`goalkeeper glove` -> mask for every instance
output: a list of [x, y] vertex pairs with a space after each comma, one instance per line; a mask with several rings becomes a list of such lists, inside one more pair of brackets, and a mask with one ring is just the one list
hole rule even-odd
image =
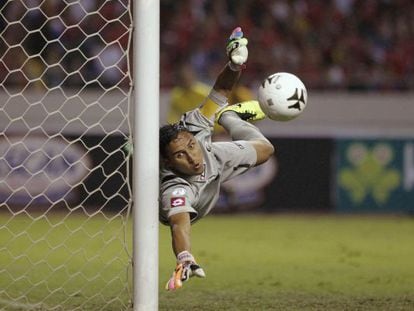
[[243, 33], [240, 27], [236, 27], [233, 31], [227, 42], [226, 51], [230, 61], [230, 68], [235, 71], [239, 71], [245, 68], [245, 63], [248, 57], [248, 51], [247, 47], [248, 41], [247, 39], [243, 37]]
[[169, 280], [166, 285], [166, 290], [172, 291], [181, 288], [184, 282], [194, 275], [198, 277], [205, 277], [205, 273], [203, 269], [196, 263], [194, 257], [187, 251], [183, 251], [177, 255], [177, 264], [172, 276]]

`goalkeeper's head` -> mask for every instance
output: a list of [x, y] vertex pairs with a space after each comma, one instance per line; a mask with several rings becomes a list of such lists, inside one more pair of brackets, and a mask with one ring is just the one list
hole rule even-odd
[[170, 169], [179, 175], [184, 175], [189, 176], [202, 174], [204, 170], [204, 160], [202, 150], [198, 141], [190, 131], [180, 123], [166, 125], [160, 128], [160, 139], [159, 141], [160, 153], [164, 166]]

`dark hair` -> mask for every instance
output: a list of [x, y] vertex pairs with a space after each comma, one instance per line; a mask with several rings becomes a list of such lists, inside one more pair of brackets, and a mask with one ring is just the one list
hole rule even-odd
[[161, 127], [159, 131], [159, 148], [161, 156], [161, 157], [166, 158], [167, 156], [167, 148], [169, 144], [172, 140], [176, 139], [179, 133], [184, 132], [189, 132], [187, 128], [185, 127], [180, 123], [175, 123], [173, 124], [168, 124]]

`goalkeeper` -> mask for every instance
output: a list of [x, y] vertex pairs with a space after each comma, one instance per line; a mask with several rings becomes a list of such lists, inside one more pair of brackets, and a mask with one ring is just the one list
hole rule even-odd
[[[269, 159], [274, 151], [273, 146], [254, 125], [245, 121], [255, 121], [263, 119], [265, 115], [260, 109], [257, 101], [249, 101], [234, 105], [227, 105], [227, 99], [238, 80], [248, 58], [247, 42], [240, 27], [234, 30], [229, 39], [226, 48], [229, 61], [219, 75], [211, 91], [203, 103], [197, 108], [184, 114], [178, 123], [166, 125], [160, 128], [160, 154], [161, 158], [160, 179], [160, 222], [171, 227], [172, 247], [177, 259], [177, 264], [172, 276], [166, 285], [166, 290], [174, 290], [180, 288], [191, 276], [206, 277], [203, 269], [196, 262], [191, 252], [190, 234], [191, 224], [208, 214], [218, 200], [220, 187], [223, 182], [243, 173], [255, 166], [263, 163]], [[212, 106], [216, 112], [214, 119], [229, 132], [233, 141], [225, 142], [211, 142], [214, 115], [210, 113]]]

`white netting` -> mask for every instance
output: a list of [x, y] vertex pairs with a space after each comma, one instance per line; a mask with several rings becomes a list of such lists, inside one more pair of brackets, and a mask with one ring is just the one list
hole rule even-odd
[[129, 163], [129, 156], [123, 148], [129, 138], [130, 129], [129, 114], [131, 95], [129, 61], [132, 19], [129, 0], [8, 0], [0, 3], [0, 250], [0, 310], [125, 310], [131, 306], [130, 281], [131, 252], [129, 215], [131, 203]]

